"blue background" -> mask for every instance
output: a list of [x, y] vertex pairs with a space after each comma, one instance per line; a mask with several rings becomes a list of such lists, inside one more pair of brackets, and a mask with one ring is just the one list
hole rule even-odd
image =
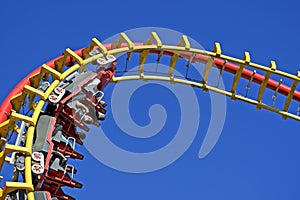
[[[2, 1], [0, 9], [0, 41], [1, 47], [0, 100], [3, 101], [5, 97], [26, 74], [47, 61], [60, 55], [66, 48], [77, 49], [89, 45], [91, 37], [103, 39], [122, 31], [138, 27], [155, 26], [173, 29], [184, 33], [195, 39], [207, 49], [212, 49], [215, 41], [220, 41], [224, 54], [242, 58], [244, 51], [250, 51], [253, 61], [267, 65], [271, 59], [276, 60], [279, 69], [295, 74], [299, 68], [300, 27], [299, 23], [300, 15], [299, 11], [300, 5], [298, 1], [195, 1], [107, 1], [53, 1], [49, 3], [39, 1], [15, 2]], [[64, 190], [81, 199], [205, 199], [299, 199], [300, 160], [299, 155], [300, 146], [299, 123], [290, 119], [285, 121], [279, 116], [267, 111], [257, 111], [254, 107], [241, 102], [228, 100], [228, 107], [225, 125], [219, 141], [209, 156], [202, 160], [198, 160], [198, 151], [204, 137], [199, 133], [186, 153], [176, 162], [160, 171], [144, 174], [129, 174], [110, 169], [97, 161], [82, 149], [86, 156], [83, 162], [76, 161], [79, 171], [75, 178], [84, 184], [84, 189]], [[113, 132], [118, 130], [109, 120], [103, 123], [103, 127], [111, 127]], [[133, 106], [131, 112], [137, 112]], [[5, 170], [0, 173], [5, 176]], [[146, 122], [136, 121], [141, 124]]]

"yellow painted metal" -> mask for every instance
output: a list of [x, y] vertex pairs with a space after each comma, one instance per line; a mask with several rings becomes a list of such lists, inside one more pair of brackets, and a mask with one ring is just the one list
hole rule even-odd
[[152, 32], [151, 34], [153, 38], [156, 42], [158, 48], [159, 50], [162, 46], [162, 43], [159, 37], [156, 32]]
[[214, 48], [212, 52], [214, 52], [216, 57], [220, 57], [221, 55], [221, 51], [222, 53], [221, 48], [221, 47], [220, 43], [216, 42], [215, 43]]
[[[198, 54], [211, 56], [220, 58], [228, 61], [229, 62], [233, 62], [233, 63], [245, 65], [245, 61], [241, 59], [234, 58], [226, 55], [218, 54], [222, 52], [221, 51], [217, 51], [213, 52], [202, 50], [201, 49], [189, 48], [191, 49], [186, 51], [184, 47], [165, 45], [161, 45], [163, 46], [159, 49], [161, 50], [172, 51], [179, 51], [184, 52], [182, 51]], [[270, 68], [254, 63], [249, 62], [248, 66], [252, 68], [261, 70], [285, 77], [293, 80], [297, 80], [300, 81], [300, 78], [294, 75], [284, 72], [278, 70], [274, 71], [273, 72]], [[151, 49], [155, 50], [156, 49], [154, 45], [146, 45], [144, 46], [134, 46], [131, 50], [127, 47], [109, 50], [107, 54], [115, 54], [124, 53], [130, 51], [141, 51], [147, 49]], [[84, 65], [85, 65], [99, 58], [103, 57], [102, 53], [84, 60]], [[219, 46], [218, 42], [217, 44], [216, 42], [217, 46]]]
[[[28, 148], [30, 155], [32, 152], [32, 147], [33, 143], [32, 143], [34, 135], [35, 126], [31, 126], [28, 128], [26, 140], [27, 144], [26, 142], [26, 147]], [[27, 176], [29, 176], [31, 173], [29, 175], [29, 171]], [[25, 180], [26, 178], [26, 172], [25, 174]], [[29, 180], [29, 177], [27, 177], [27, 180]], [[25, 159], [25, 163], [26, 165], [26, 161]]]
[[[288, 109], [290, 105], [292, 99], [297, 86], [298, 82], [297, 80], [294, 80], [292, 84], [291, 88], [286, 100], [284, 105], [284, 109], [282, 110], [287, 111], [288, 111]], [[297, 74], [298, 77], [300, 77], [300, 71], [298, 71]], [[286, 119], [285, 115], [284, 117], [283, 115], [283, 119]]]
[[37, 103], [37, 104], [34, 110], [34, 112], [32, 116], [32, 120], [35, 126], [36, 122], [37, 123], [39, 115], [42, 110], [43, 107], [45, 103], [45, 101], [41, 100]]
[[27, 196], [28, 200], [34, 200], [35, 199], [34, 196], [34, 191], [28, 190], [26, 190], [27, 194]]
[[25, 183], [10, 182], [6, 182], [5, 187], [8, 188], [12, 188], [8, 190], [10, 192], [16, 189], [22, 189], [29, 190], [33, 190], [33, 189], [32, 185]]
[[84, 60], [73, 51], [69, 48], [67, 48], [65, 52], [65, 54], [66, 54], [71, 57], [75, 59], [79, 65], [82, 65], [83, 61]]
[[239, 68], [236, 73], [234, 77], [234, 78], [231, 90], [235, 95], [236, 92], [236, 88], [238, 84], [240, 78], [244, 67], [245, 65], [249, 65], [250, 61], [250, 56], [249, 52], [245, 52], [244, 55], [244, 63], [239, 65]]
[[[32, 185], [32, 180], [31, 163], [31, 155], [29, 155], [25, 157], [25, 182]], [[34, 127], [32, 126], [28, 128], [32, 130], [29, 130], [28, 133], [29, 133], [26, 139], [29, 143], [28, 147], [29, 146], [31, 146], [30, 150], [33, 151], [31, 150], [32, 148], [32, 143], [33, 139]], [[29, 198], [34, 199], [34, 197], [32, 198], [33, 197], [29, 194], [28, 193], [32, 191], [27, 191], [28, 200]]]
[[[260, 107], [286, 117], [300, 121], [300, 117], [294, 114], [280, 110], [257, 101], [243, 96], [242, 95], [234, 94], [233, 92], [224, 90], [219, 88], [207, 85], [202, 84], [204, 83], [199, 83], [182, 79], [174, 78], [173, 82], [176, 83], [187, 85], [194, 87], [202, 88], [203, 90], [204, 86], [208, 91], [212, 91], [221, 94], [225, 95], [232, 98], [234, 97], [236, 100], [240, 100], [250, 104], [258, 106], [259, 105]], [[117, 83], [123, 81], [140, 80], [140, 76], [125, 76], [121, 77], [115, 77], [113, 81], [113, 82]], [[169, 77], [153, 76], [144, 75], [144, 80], [166, 81], [170, 81]]]
[[[205, 84], [207, 83], [207, 79], [211, 68], [213, 65], [214, 57], [210, 56], [208, 59], [208, 60], [205, 66], [204, 71], [202, 82]], [[214, 46], [214, 50], [213, 48], [212, 52], [215, 53], [216, 57], [219, 57], [221, 54], [221, 49], [220, 44], [216, 42]]]
[[[4, 198], [6, 195], [7, 194], [14, 191], [18, 189], [29, 191], [33, 191], [34, 189], [32, 185], [32, 184], [25, 183], [19, 182], [6, 182], [4, 188], [0, 193], [1, 195], [0, 194], [0, 199], [4, 199]], [[32, 200], [34, 199], [29, 199], [27, 196], [28, 200]]]
[[43, 97], [44, 99], [44, 92], [41, 91], [37, 89], [27, 85], [25, 85], [24, 88], [23, 93], [27, 94], [29, 99], [29, 106], [27, 106], [31, 109], [33, 107], [34, 101], [35, 96], [39, 96], [40, 97], [44, 100]]
[[55, 70], [59, 72], [60, 73], [62, 72], [66, 64], [66, 55], [64, 55], [64, 56], [60, 58], [55, 61], [54, 60], [55, 66]]
[[21, 93], [19, 94], [18, 94], [11, 98], [11, 101], [10, 101], [12, 105], [13, 110], [16, 110], [14, 111], [19, 112], [21, 107], [24, 105], [24, 102], [26, 94], [25, 93]]
[[190, 43], [187, 36], [185, 35], [183, 35], [180, 42], [179, 42], [177, 46], [180, 46], [185, 47], [185, 50], [189, 50], [190, 48]]
[[[32, 86], [25, 86], [23, 92], [12, 99], [12, 103], [18, 106], [23, 105], [27, 94], [34, 96], [38, 95], [42, 98], [37, 103], [34, 108], [34, 114], [30, 117], [16, 112], [12, 112], [8, 120], [0, 124], [0, 134], [1, 138], [6, 138], [9, 131], [12, 130], [19, 132], [19, 128], [15, 126], [15, 122], [19, 121], [23, 121], [30, 124], [26, 134], [26, 147], [12, 145], [7, 143], [4, 148], [0, 153], [0, 170], [5, 160], [10, 162], [10, 158], [5, 155], [14, 152], [20, 152], [26, 154], [25, 161], [25, 182], [6, 182], [6, 186], [2, 189], [0, 189], [0, 199], [5, 198], [6, 194], [13, 191], [17, 189], [25, 189], [29, 200], [34, 200], [34, 189], [32, 183], [31, 165], [31, 161], [32, 145], [35, 127], [36, 123], [44, 105], [45, 101], [56, 87], [59, 85], [60, 81], [68, 76], [75, 71], [79, 69], [82, 62], [80, 59], [76, 58], [71, 51], [67, 49], [65, 55], [66, 59], [68, 55], [74, 57], [81, 64], [77, 64], [71, 67], [62, 74], [56, 70], [54, 70], [47, 65], [43, 65], [40, 72], [30, 78], [31, 83], [33, 83]], [[52, 74], [53, 80], [52, 84], [48, 88], [44, 93], [36, 89], [40, 83], [41, 77], [45, 74]], [[14, 172], [13, 180], [17, 180]]]
[[33, 107], [34, 99], [36, 95], [40, 96], [42, 99], [44, 95], [45, 94], [41, 91], [36, 89], [36, 88], [26, 85], [25, 85], [23, 90], [22, 93], [19, 94], [15, 96], [11, 99], [12, 106], [15, 111], [18, 112], [19, 112], [20, 109], [24, 104], [25, 99], [28, 94], [29, 99], [29, 103], [28, 108], [32, 109], [31, 108]]
[[[215, 43], [213, 51], [211, 52], [203, 50], [191, 48], [190, 49], [180, 46], [161, 45], [160, 51], [173, 51], [174, 53], [170, 63], [169, 77], [168, 79], [170, 82], [170, 78], [174, 78], [172, 75], [173, 71], [178, 59], [176, 54], [178, 53], [179, 58], [181, 52], [189, 52], [193, 55], [199, 54], [209, 56], [212, 58], [220, 58], [239, 65], [240, 67], [238, 71], [235, 76], [235, 80], [233, 85], [231, 89], [235, 91], [241, 75], [243, 67], [247, 65], [252, 68], [262, 70], [266, 72], [270, 72], [270, 74], [274, 74], [278, 75], [294, 80], [300, 81], [300, 78], [296, 76], [277, 70], [274, 70], [273, 67], [268, 68], [262, 65], [250, 62], [250, 55], [246, 51], [243, 59], [239, 59], [224, 55], [222, 55], [221, 47], [219, 43]], [[132, 52], [138, 52], [146, 50], [153, 50], [159, 48], [152, 45], [148, 45], [144, 44], [143, 46], [134, 46], [132, 50], [130, 50], [127, 48], [121, 48], [109, 50], [108, 53], [124, 53], [129, 51]], [[90, 62], [104, 55], [98, 55], [95, 57], [89, 58], [84, 61], [85, 64]], [[268, 108], [259, 102], [255, 105], [261, 105], [265, 108], [269, 110], [273, 111], [273, 108]], [[235, 99], [242, 99], [234, 93], [230, 96]], [[112, 82], [118, 82], [121, 80], [117, 77], [113, 77]], [[142, 77], [139, 75], [140, 79], [147, 80]], [[280, 113], [278, 110], [273, 112]], [[237, 96], [237, 98], [234, 97]], [[282, 114], [285, 115], [287, 114]]]
[[14, 112], [12, 112], [10, 116], [10, 119], [14, 121], [23, 121], [30, 124], [31, 125], [35, 125], [34, 121], [33, 121], [32, 117], [26, 116], [25, 115]]
[[[152, 32], [150, 39], [145, 42], [143, 46], [135, 46], [125, 33], [121, 33], [119, 39], [111, 45], [112, 49], [108, 50], [97, 39], [93, 38], [90, 46], [83, 50], [85, 61], [68, 48], [63, 57], [55, 61], [55, 70], [44, 64], [40, 73], [30, 76], [31, 87], [26, 86], [21, 94], [12, 98], [13, 107], [17, 112], [23, 104], [27, 95], [34, 97], [39, 95], [41, 99], [34, 107], [34, 111], [33, 116], [29, 117], [12, 111], [10, 119], [0, 124], [0, 136], [5, 139], [9, 130], [18, 130], [15, 126], [15, 121], [25, 121], [31, 125], [27, 130], [26, 147], [22, 147], [6, 144], [4, 149], [0, 154], [1, 159], [9, 161], [9, 158], [6, 156], [7, 152], [16, 151], [23, 152], [27, 155], [25, 158], [25, 183], [10, 182], [2, 189], [0, 189], [0, 200], [9, 192], [15, 190], [11, 188], [24, 189], [27, 191], [27, 196], [29, 200], [34, 200], [31, 169], [31, 158], [32, 144], [35, 126], [39, 115], [46, 100], [55, 88], [61, 81], [72, 73], [77, 70], [84, 71], [87, 65], [91, 62], [108, 54], [116, 55], [120, 53], [129, 53], [131, 55], [132, 52], [140, 52], [140, 63], [142, 67], [145, 63], [150, 50], [158, 50], [162, 52], [166, 51], [173, 52], [170, 62], [169, 76], [165, 77], [159, 76], [147, 76], [139, 74], [135, 76], [113, 77], [112, 82], [116, 82], [131, 80], [145, 80], [168, 81], [173, 80], [170, 82], [188, 85], [219, 93], [235, 99], [240, 100], [264, 109], [269, 110], [280, 115], [284, 118], [291, 118], [300, 121], [300, 117], [294, 114], [288, 112], [288, 108], [296, 88], [297, 84], [300, 80], [300, 76], [292, 75], [282, 71], [276, 70], [276, 63], [271, 60], [271, 66], [268, 67], [250, 62], [250, 55], [246, 51], [243, 59], [239, 59], [224, 55], [222, 55], [220, 43], [216, 43], [212, 52], [208, 51], [191, 48], [187, 37], [183, 36], [177, 46], [163, 45], [156, 32]], [[189, 64], [193, 61], [193, 57], [198, 54], [209, 56], [208, 61], [205, 66], [203, 83], [194, 82], [182, 79], [174, 78], [173, 73], [175, 66], [182, 52], [189, 52], [192, 56], [189, 60]], [[261, 100], [269, 78], [271, 74], [276, 74], [294, 81], [292, 85], [291, 90], [288, 96], [283, 111], [262, 103]], [[211, 86], [205, 84], [211, 67], [212, 67], [214, 58], [219, 58], [239, 65], [239, 68], [235, 75], [231, 91], [226, 91], [222, 89]], [[261, 84], [257, 100], [254, 100], [235, 93], [236, 88], [243, 70], [244, 66], [265, 71], [266, 72], [264, 81]], [[43, 93], [36, 89], [45, 73], [47, 76], [51, 74], [53, 78], [52, 85]], [[64, 69], [65, 63], [68, 56], [73, 57], [78, 63], [62, 73]], [[86, 56], [95, 46], [99, 47], [101, 53], [91, 57]], [[124, 40], [128, 46], [121, 47]], [[5, 161], [0, 161], [1, 165]]]
[[[149, 45], [153, 46], [157, 49], [160, 49], [162, 45], [162, 43], [159, 37], [156, 32], [152, 32], [150, 37], [145, 43], [144, 41], [144, 45]], [[139, 66], [138, 71], [141, 78], [143, 78], [144, 74], [143, 73], [144, 62], [145, 63], [150, 50], [148, 49], [144, 49], [140, 54]], [[156, 45], [153, 45], [153, 42], [156, 42]]]
[[[32, 86], [25, 86], [25, 90], [23, 92], [25, 91], [26, 94], [28, 94], [29, 102], [28, 108], [31, 109], [34, 107], [34, 99], [36, 96], [36, 95], [40, 96], [44, 101], [45, 99], [45, 94], [39, 90], [35, 89], [38, 87], [43, 76], [49, 76], [51, 73], [53, 81], [54, 80], [62, 80], [62, 74], [45, 64], [43, 64], [41, 69], [40, 72], [34, 75], [29, 78], [31, 85]], [[26, 90], [27, 88], [28, 90]], [[29, 92], [27, 91], [29, 90]]]
[[179, 54], [174, 52], [174, 53], [170, 60], [170, 66], [168, 74], [171, 79], [173, 79], [174, 75], [174, 73], [173, 75], [174, 69], [178, 60], [179, 56]]
[[0, 150], [2, 150], [3, 149], [5, 144], [6, 144], [6, 138], [2, 137], [0, 139]]
[[6, 144], [4, 151], [6, 155], [13, 152], [18, 152], [23, 153], [29, 155], [30, 155], [30, 150], [28, 148], [20, 146], [12, 145], [10, 144]]
[[119, 39], [115, 42], [112, 44], [111, 43], [111, 48], [114, 49], [120, 48], [123, 41], [125, 41], [127, 44], [129, 49], [132, 50], [134, 46], [134, 44], [132, 42], [125, 33], [121, 33]]
[[13, 120], [8, 119], [10, 120], [7, 120], [0, 124], [0, 137], [3, 138], [1, 137], [5, 138], [7, 137], [7, 133], [11, 130], [12, 130], [14, 126], [14, 122], [11, 121]]
[[[171, 81], [173, 81], [174, 77], [174, 74], [173, 74], [175, 66], [176, 66], [178, 59], [181, 53], [175, 50], [174, 51], [172, 57], [171, 57], [168, 75], [169, 76]], [[176, 47], [173, 48], [177, 49], [181, 51], [185, 51], [183, 50], [189, 51], [190, 49], [190, 43], [187, 37], [188, 36], [183, 35], [180, 42], [178, 43]]]
[[11, 162], [11, 157], [6, 156], [5, 158], [5, 162], [9, 162], [7, 163]]
[[[300, 78], [296, 76], [279, 70], [275, 70], [275, 71], [270, 68], [259, 64], [254, 63], [250, 62], [248, 66], [255, 69], [261, 70], [267, 72], [269, 72], [276, 75], [284, 77], [289, 79], [296, 80], [300, 81]], [[228, 56], [224, 55], [221, 55], [220, 58], [228, 61], [231, 62], [238, 64], [243, 64], [243, 60], [242, 60]]]
[[18, 146], [7, 144], [6, 144], [3, 151], [0, 152], [0, 169], [2, 169], [2, 167], [5, 161], [7, 154], [9, 154], [13, 152], [20, 152], [22, 153], [29, 154], [29, 153], [28, 149], [24, 147]]
[[[35, 127], [40, 113], [44, 105], [45, 101], [54, 89], [61, 82], [58, 80], [54, 80], [50, 86], [45, 93], [39, 91], [35, 88], [29, 86], [25, 86], [22, 94], [34, 94], [40, 96], [42, 98], [36, 105], [32, 117], [27, 116], [14, 112], [12, 112], [9, 119], [4, 122], [0, 124], [0, 134], [6, 138], [8, 131], [13, 129], [18, 130], [17, 126], [14, 129], [14, 123], [17, 121], [23, 121], [30, 124], [30, 126], [27, 130], [26, 139], [26, 147], [12, 145], [10, 144], [6, 144], [4, 150], [0, 154], [0, 170], [5, 160], [10, 161], [6, 155], [13, 152], [20, 152], [26, 154], [25, 161], [25, 183], [19, 182], [7, 182], [5, 187], [1, 190], [0, 195], [0, 199], [5, 198], [6, 194], [13, 191], [17, 189], [25, 189], [27, 193], [27, 198], [30, 200], [34, 200], [34, 195], [33, 193], [34, 189], [32, 183], [31, 165], [31, 161], [32, 145]], [[66, 76], [72, 72], [68, 71], [62, 75], [59, 75], [61, 78]], [[75, 70], [79, 68], [79, 64], [70, 70]], [[27, 95], [20, 95], [24, 98]], [[14, 174], [13, 179], [16, 179]]]
[[67, 69], [62, 75], [62, 79], [64, 79], [77, 70], [81, 67], [79, 64], [77, 64]]
[[206, 84], [207, 80], [211, 67], [212, 67], [214, 58], [213, 57], [209, 57], [209, 58], [205, 66], [204, 71], [202, 82], [205, 84]]
[[[52, 68], [45, 64], [43, 64], [41, 70], [39, 74], [42, 75], [46, 73], [47, 74], [51, 74], [54, 80], [59, 79], [57, 80], [62, 80], [61, 75], [61, 73]], [[32, 86], [36, 88], [39, 86], [37, 85], [36, 86]], [[39, 82], [40, 84], [40, 81]]]
[[25, 94], [32, 95], [36, 96], [34, 95], [36, 95], [42, 98], [44, 98], [44, 92], [41, 91], [28, 85], [25, 85], [24, 88], [23, 92], [25, 92]]
[[140, 53], [139, 65], [138, 70], [139, 74], [141, 77], [141, 79], [144, 75], [143, 70], [144, 64], [146, 61], [147, 57], [149, 53], [149, 50], [145, 50]]
[[95, 38], [93, 38], [92, 40], [92, 44], [93, 42], [95, 46], [99, 47], [99, 48], [104, 55], [108, 54], [107, 53], [107, 50], [105, 46], [98, 40]]
[[30, 84], [31, 86], [35, 88], [37, 88], [39, 85], [41, 80], [41, 76], [40, 73], [38, 73], [33, 75], [29, 78]]
[[148, 40], [143, 44], [146, 45], [152, 45], [153, 43], [154, 42], [155, 42], [158, 49], [160, 49], [162, 47], [162, 43], [159, 37], [156, 32], [151, 32], [151, 36], [150, 36], [149, 40]]
[[[265, 75], [265, 77], [260, 86], [260, 88], [258, 94], [257, 101], [260, 102], [261, 102], [263, 95], [269, 79], [271, 74], [271, 72], [267, 71]], [[276, 63], [275, 61], [271, 61], [270, 65], [270, 69], [273, 71], [276, 71]], [[257, 109], [260, 109], [261, 108], [259, 104], [257, 107]]]
[[105, 55], [107, 54], [107, 50], [105, 46], [97, 39], [96, 38], [92, 38], [92, 42], [91, 42], [90, 46], [84, 49], [83, 49], [82, 53], [84, 58], [90, 57], [89, 56], [90, 51], [91, 51], [96, 47], [98, 47], [102, 54], [103, 53]]
[[66, 65], [66, 61], [69, 56], [70, 56], [70, 57], [75, 59], [79, 65], [82, 65], [83, 63], [83, 59], [70, 49], [68, 47], [64, 53], [64, 56], [63, 57], [59, 59], [54, 62], [55, 64], [55, 70], [59, 72], [60, 74], [63, 70], [65, 65]]
[[[13, 182], [17, 182], [19, 174], [19, 172], [15, 166], [14, 169], [12, 179]], [[0, 194], [0, 196], [1, 196], [1, 195]]]

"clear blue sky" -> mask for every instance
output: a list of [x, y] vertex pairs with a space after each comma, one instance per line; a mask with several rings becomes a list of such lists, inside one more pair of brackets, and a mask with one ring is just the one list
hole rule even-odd
[[[1, 48], [0, 101], [2, 102], [11, 89], [28, 73], [40, 65], [62, 53], [66, 47], [77, 49], [88, 45], [92, 37], [104, 39], [119, 32], [138, 27], [155, 26], [173, 29], [191, 36], [207, 49], [212, 49], [215, 41], [219, 41], [225, 54], [237, 57], [243, 57], [243, 51], [250, 51], [253, 61], [267, 65], [271, 59], [276, 60], [279, 69], [295, 74], [300, 68], [299, 60], [300, 32], [300, 3], [296, 1], [255, 1], [190, 1], [126, 1], [98, 1], [94, 0], [76, 1], [60, 1], [54, 0], [49, 3], [34, 0], [29, 2], [3, 1], [0, 8], [0, 22], [1, 26], [0, 39]], [[239, 102], [228, 100], [227, 117], [221, 138], [209, 156], [202, 160], [198, 159], [198, 151], [204, 137], [199, 133], [186, 153], [175, 163], [159, 171], [145, 174], [132, 174], [120, 172], [109, 168], [100, 163], [87, 153], [83, 162], [76, 162], [79, 172], [75, 177], [85, 185], [82, 190], [75, 189], [68, 192], [80, 199], [135, 199], [209, 199], [213, 200], [226, 199], [238, 200], [269, 199], [300, 199], [300, 167], [300, 147], [299, 122], [291, 120], [282, 121], [281, 117], [267, 111], [258, 111], [252, 106]], [[115, 124], [108, 121], [102, 125], [117, 131]], [[139, 112], [133, 108], [132, 112]]]

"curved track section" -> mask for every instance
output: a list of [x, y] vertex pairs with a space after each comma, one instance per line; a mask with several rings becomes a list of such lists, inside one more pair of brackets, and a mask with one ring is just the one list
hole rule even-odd
[[[85, 125], [88, 121], [98, 127], [101, 116], [105, 113], [105, 103], [101, 100], [104, 88], [110, 81], [116, 83], [121, 81], [140, 80], [145, 80], [167, 81], [171, 83], [184, 84], [203, 89], [203, 91], [212, 91], [228, 96], [234, 100], [240, 100], [256, 106], [259, 109], [264, 108], [280, 115], [285, 119], [290, 118], [300, 121], [298, 114], [290, 108], [291, 102], [300, 102], [300, 93], [297, 89], [297, 85], [300, 80], [300, 73], [293, 75], [276, 69], [276, 63], [272, 60], [269, 66], [264, 66], [251, 62], [249, 53], [245, 51], [243, 59], [234, 58], [222, 54], [220, 44], [216, 42], [213, 51], [208, 51], [192, 48], [187, 37], [183, 35], [177, 45], [164, 45], [156, 33], [152, 32], [148, 40], [142, 43], [132, 42], [125, 33], [121, 33], [119, 38], [116, 42], [109, 44], [103, 44], [94, 38], [89, 47], [75, 51], [68, 49], [59, 57], [43, 65], [30, 74], [22, 81], [16, 87], [8, 96], [3, 103], [0, 110], [0, 170], [5, 165], [11, 170], [11, 174], [6, 173], [4, 178], [5, 182], [0, 190], [0, 199], [22, 199], [25, 195], [29, 200], [38, 199], [75, 199], [64, 193], [61, 187], [66, 186], [79, 188], [83, 186], [72, 178], [77, 170], [66, 162], [69, 158], [83, 159], [83, 155], [75, 151], [75, 143], [82, 144], [83, 134], [76, 131], [77, 127], [89, 131]], [[164, 58], [168, 59], [168, 71], [161, 72], [154, 68], [150, 71], [143, 68], [148, 61], [155, 55], [157, 64]], [[218, 84], [209, 83], [209, 76], [212, 68], [219, 71], [219, 78], [228, 74], [230, 84], [225, 84], [225, 88], [220, 88]], [[122, 59], [126, 66], [123, 72], [127, 72], [127, 64], [131, 62], [138, 62], [138, 70], [131, 71], [131, 75], [122, 76], [117, 70], [122, 67]], [[191, 77], [188, 70], [194, 65], [204, 71], [202, 76], [198, 75]], [[79, 100], [73, 108], [70, 99], [77, 99], [77, 94], [85, 97], [85, 105]], [[248, 90], [253, 83], [257, 86], [256, 94], [248, 98]], [[274, 106], [278, 94], [285, 98], [280, 108]], [[96, 117], [84, 118], [90, 109], [94, 109], [99, 113]], [[272, 102], [263, 102], [263, 98], [273, 90]], [[185, 69], [185, 76], [179, 76], [173, 73], [175, 69]], [[247, 83], [246, 94], [242, 95], [240, 84]], [[92, 72], [87, 70], [91, 66], [97, 67]], [[94, 86], [92, 92], [87, 89], [91, 84]], [[64, 140], [57, 139], [59, 133]], [[272, 80], [273, 76], [280, 81]], [[137, 59], [132, 56], [137, 54]], [[80, 113], [84, 109], [86, 113]], [[290, 83], [288, 87], [285, 83]], [[67, 119], [69, 123], [64, 123]], [[266, 88], [271, 89], [267, 92]], [[37, 145], [40, 141], [41, 145]]]

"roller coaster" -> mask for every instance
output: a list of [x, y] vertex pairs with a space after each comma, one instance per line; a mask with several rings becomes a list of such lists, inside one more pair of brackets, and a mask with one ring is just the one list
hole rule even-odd
[[[149, 80], [169, 82], [173, 84], [182, 84], [228, 96], [233, 100], [239, 100], [253, 105], [258, 109], [265, 109], [282, 116], [283, 119], [289, 118], [300, 121], [299, 111], [291, 109], [291, 102], [300, 102], [300, 91], [297, 91], [297, 85], [300, 80], [300, 72], [294, 75], [278, 70], [275, 62], [271, 61], [269, 66], [265, 66], [251, 62], [249, 53], [245, 51], [243, 59], [230, 57], [222, 54], [220, 43], [215, 43], [213, 51], [207, 51], [191, 47], [188, 37], [183, 35], [177, 45], [164, 45], [156, 32], [152, 32], [147, 41], [143, 42], [132, 41], [125, 33], [121, 33], [115, 43], [103, 44], [94, 37], [88, 47], [74, 51], [68, 48], [61, 56], [44, 64], [32, 72], [19, 83], [3, 102], [0, 109], [0, 170], [4, 164], [12, 165], [12, 171], [5, 173], [5, 182], [0, 190], [0, 199], [8, 200], [12, 199], [47, 200], [53, 199], [64, 200], [76, 199], [64, 193], [62, 187], [81, 188], [82, 184], [75, 180], [77, 169], [68, 163], [69, 159], [83, 159], [83, 155], [76, 151], [76, 145], [82, 145], [87, 134], [77, 130], [89, 131], [88, 124], [100, 127], [100, 120], [105, 120], [106, 104], [103, 98], [105, 86], [110, 83], [118, 83], [123, 81], [140, 80], [145, 81]], [[212, 68], [219, 70], [219, 78], [226, 74], [230, 76], [232, 82], [231, 87], [222, 88], [209, 82], [208, 78]], [[166, 74], [156, 70], [148, 71], [143, 68], [150, 56], [155, 56], [157, 63], [166, 58], [170, 61]], [[127, 65], [134, 59], [132, 55], [137, 55], [139, 68], [130, 75], [118, 76], [117, 70], [124, 56], [123, 62]], [[190, 65], [201, 62], [203, 73], [202, 77], [190, 78], [189, 73]], [[266, 94], [267, 88], [273, 92], [273, 102], [263, 102], [263, 98]], [[278, 94], [286, 97], [284, 102], [279, 109], [274, 106]], [[238, 84], [242, 81], [247, 81], [247, 93], [243, 95], [239, 90]], [[253, 83], [258, 86], [257, 95], [248, 96], [248, 90]], [[174, 68], [186, 68], [186, 76], [179, 76], [174, 73]], [[279, 80], [274, 80], [270, 76], [279, 77]], [[94, 70], [88, 70], [89, 66], [94, 66]], [[283, 83], [292, 83], [287, 86]], [[183, 60], [185, 65], [180, 64]]]

